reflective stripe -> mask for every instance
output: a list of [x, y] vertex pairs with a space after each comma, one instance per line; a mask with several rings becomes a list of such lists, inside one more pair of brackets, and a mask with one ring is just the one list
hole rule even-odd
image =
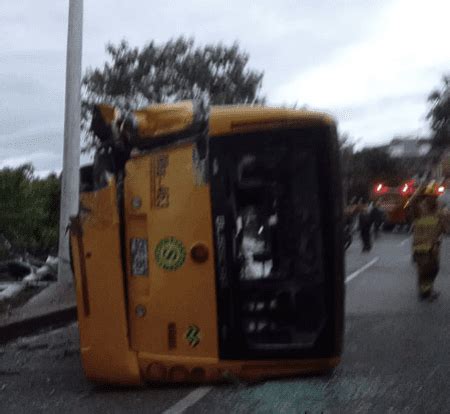
[[440, 222], [439, 218], [435, 215], [427, 215], [416, 220], [414, 224], [414, 233], [413, 248], [414, 252], [421, 253], [426, 253], [431, 251], [439, 239], [440, 233], [441, 233], [440, 226]]
[[421, 218], [420, 218], [416, 221], [416, 225], [419, 226], [427, 226], [431, 227], [438, 226], [439, 224], [439, 218], [435, 216], [426, 216]]
[[425, 244], [421, 244], [414, 246], [414, 251], [418, 253], [427, 253], [431, 251], [432, 247], [432, 245], [428, 243], [423, 243]]

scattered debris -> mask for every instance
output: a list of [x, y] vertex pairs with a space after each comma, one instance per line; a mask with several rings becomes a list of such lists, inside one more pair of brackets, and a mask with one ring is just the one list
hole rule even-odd
[[45, 263], [45, 264], [40, 267], [34, 272], [31, 273], [22, 280], [27, 282], [36, 281], [56, 281], [58, 268], [58, 259], [49, 255]]
[[58, 258], [52, 256], [48, 256], [45, 262], [40, 261], [28, 255], [24, 258], [21, 258], [10, 260], [0, 262], [0, 281], [31, 281], [35, 280], [42, 281], [52, 281], [56, 280], [58, 268]]
[[19, 294], [22, 290], [26, 288], [26, 285], [21, 283], [17, 283], [13, 284], [9, 284], [4, 284], [0, 285], [0, 303], [5, 302], [8, 300], [13, 298]]
[[[29, 300], [33, 296], [39, 292], [44, 287], [40, 286], [30, 286], [24, 282], [12, 282], [8, 284], [0, 284], [0, 318], [4, 320], [10, 317], [13, 313], [13, 309], [20, 306]], [[45, 282], [39, 282], [40, 284]]]
[[5, 281], [20, 281], [25, 277], [33, 272], [33, 267], [29, 263], [19, 260], [10, 260], [8, 261], [4, 261], [0, 262], [0, 280]]
[[48, 283], [57, 280], [58, 262], [58, 258], [52, 256], [48, 256], [45, 262], [39, 260], [28, 255], [24, 257], [19, 257], [13, 260], [0, 261], [0, 312], [11, 313], [11, 308], [19, 306], [48, 285]]

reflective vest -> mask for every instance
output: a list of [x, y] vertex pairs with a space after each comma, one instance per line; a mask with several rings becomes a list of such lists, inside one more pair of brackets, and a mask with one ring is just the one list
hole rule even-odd
[[415, 220], [414, 224], [413, 243], [413, 248], [414, 252], [421, 253], [425, 253], [429, 252], [436, 246], [439, 241], [440, 237], [443, 232], [443, 227], [438, 215], [437, 214], [433, 215], [427, 215]]

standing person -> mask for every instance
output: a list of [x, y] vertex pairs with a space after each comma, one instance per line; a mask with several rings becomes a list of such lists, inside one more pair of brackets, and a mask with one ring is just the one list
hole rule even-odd
[[427, 298], [431, 301], [437, 298], [439, 294], [433, 287], [435, 279], [439, 271], [440, 259], [439, 255], [440, 249], [441, 235], [445, 232], [444, 224], [437, 210], [437, 200], [435, 194], [427, 188], [423, 193], [423, 195], [417, 199], [415, 209], [415, 216], [413, 234], [413, 255], [418, 271], [418, 282], [419, 298], [422, 300]]
[[352, 238], [353, 226], [354, 208], [353, 206], [349, 206], [345, 208], [344, 213], [344, 249], [347, 250], [350, 246], [352, 242], [353, 236]]
[[380, 204], [378, 200], [374, 205], [371, 212], [371, 221], [373, 225], [373, 227], [374, 237], [377, 238], [378, 236], [379, 230], [382, 224], [383, 220], [383, 213], [380, 207]]
[[359, 227], [361, 239], [363, 246], [362, 252], [368, 252], [372, 249], [371, 241], [371, 237], [370, 233], [371, 223], [370, 215], [369, 213], [367, 204], [360, 201], [358, 210], [359, 212]]

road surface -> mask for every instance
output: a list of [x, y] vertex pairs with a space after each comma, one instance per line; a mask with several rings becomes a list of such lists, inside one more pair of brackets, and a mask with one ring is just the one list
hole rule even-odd
[[148, 386], [136, 389], [123, 389], [95, 386], [86, 381], [82, 372], [78, 349], [78, 336], [76, 324], [31, 338], [22, 338], [0, 349], [0, 413], [69, 413], [73, 412], [100, 413], [303, 413], [444, 413], [450, 411], [450, 237], [443, 244], [441, 269], [436, 286], [442, 293], [435, 303], [419, 302], [417, 298], [415, 269], [411, 261], [410, 242], [406, 233], [398, 234], [382, 234], [369, 254], [361, 254], [359, 242], [354, 242], [347, 253], [346, 320], [344, 353], [341, 365], [329, 376], [270, 381], [251, 386], [242, 385], [227, 385], [207, 387]]

